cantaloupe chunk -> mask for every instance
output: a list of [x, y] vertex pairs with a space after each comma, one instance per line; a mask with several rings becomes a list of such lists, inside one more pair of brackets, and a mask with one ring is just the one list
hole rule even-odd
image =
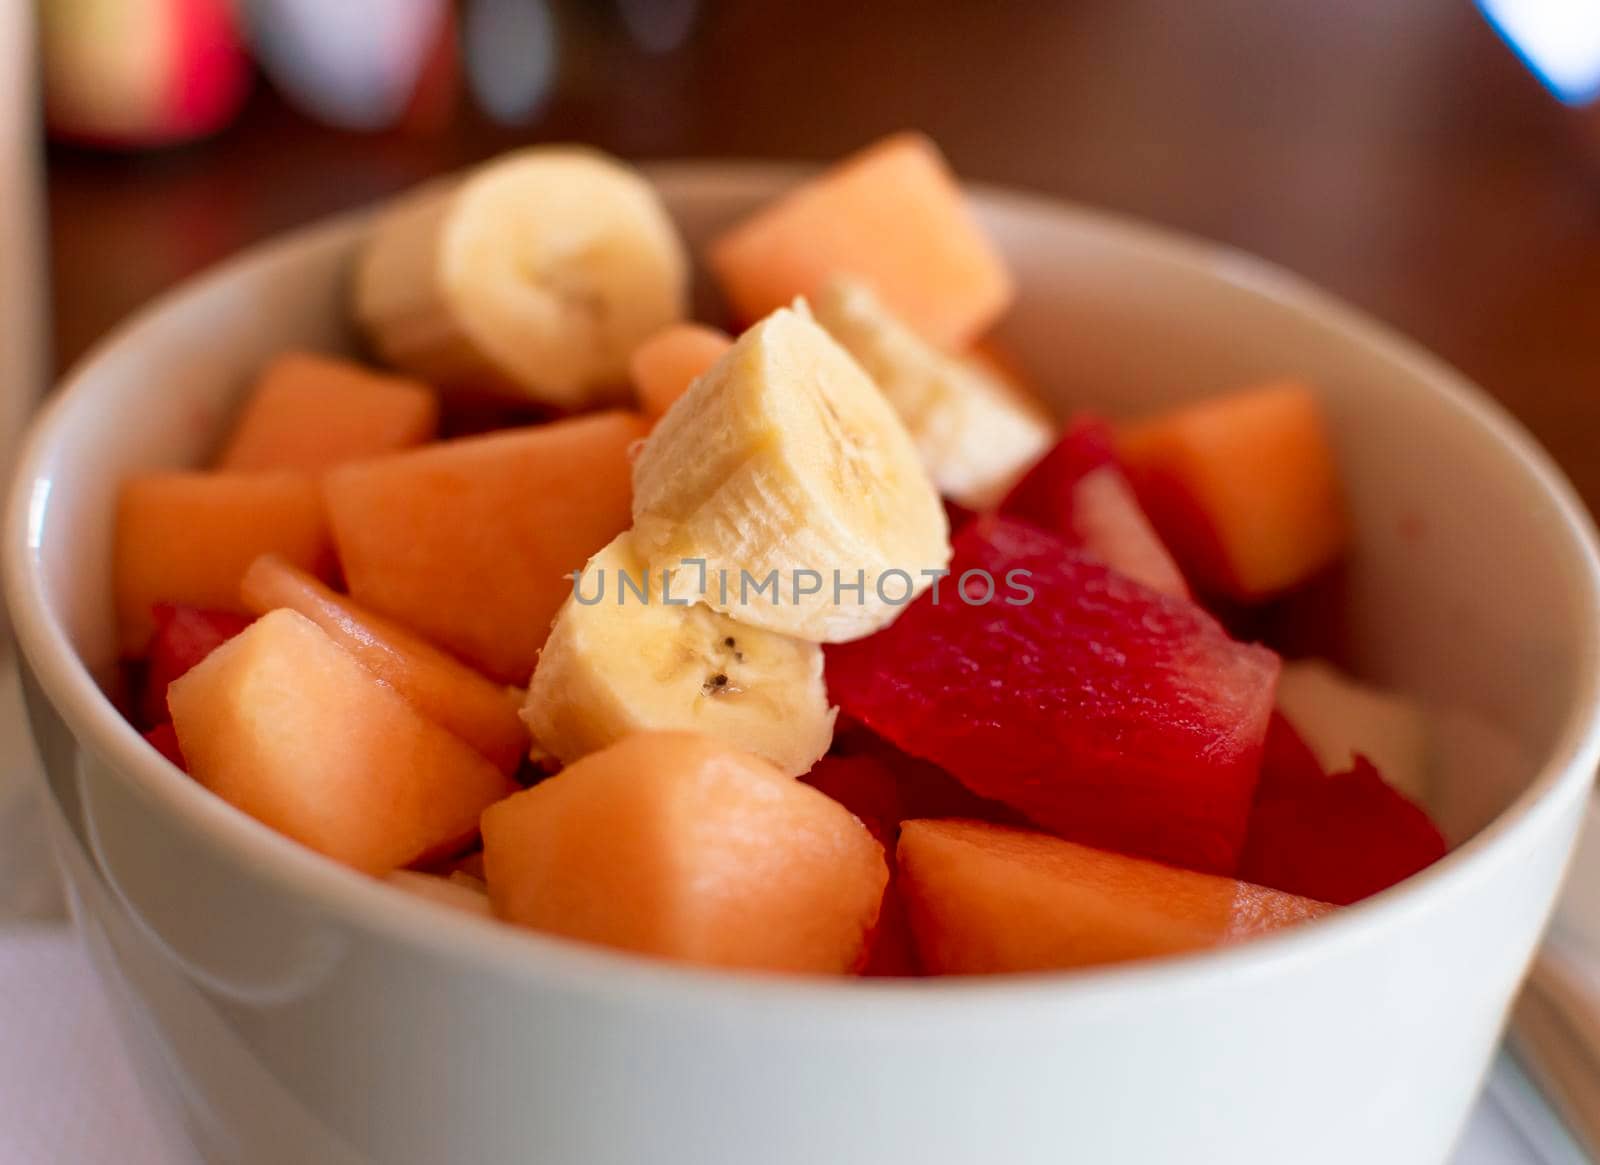
[[584, 758], [536, 786], [488, 809], [483, 818], [484, 860], [491, 900], [498, 916], [529, 927], [599, 944], [706, 965], [801, 972], [842, 973], [855, 968], [877, 917], [888, 875], [883, 849], [845, 807], [756, 757], [695, 734], [663, 733], [636, 735]]
[[517, 788], [499, 770], [451, 733], [433, 723], [300, 614], [283, 609], [267, 614], [173, 684], [168, 694], [174, 729], [191, 774], [203, 785], [244, 812], [322, 854], [369, 873], [385, 874], [471, 837], [482, 809]]
[[1227, 878], [1188, 871], [1075, 844], [1042, 833], [972, 821], [913, 820], [903, 824], [898, 851], [899, 888], [905, 897], [921, 962], [929, 973], [974, 974], [1064, 969], [1193, 951], [1231, 943], [1329, 913], [1332, 906]]
[[1321, 410], [1312, 389], [1296, 381], [1283, 381], [1206, 400], [1124, 428], [1119, 437], [1119, 450], [1143, 506], [1187, 573], [1205, 588], [1247, 602], [1267, 598], [1298, 585], [1335, 561], [1346, 547], [1348, 531], [1336, 464]]
[[529, 736], [517, 712], [516, 702], [506, 689], [393, 622], [365, 610], [348, 597], [332, 591], [318, 579], [268, 555], [253, 563], [240, 585], [244, 605], [259, 615], [281, 607], [291, 609], [311, 620], [375, 674], [416, 705], [421, 712], [465, 741], [508, 775], [516, 769], [529, 747]]
[[931, 342], [949, 349], [959, 348], [985, 330], [1008, 306], [1015, 292], [1011, 276], [968, 210], [961, 191], [936, 147], [922, 135], [904, 133], [891, 136], [841, 161], [722, 234], [708, 248], [707, 261], [737, 315], [748, 324], [789, 303], [796, 295], [814, 295], [828, 278], [840, 271], [856, 275], [872, 285], [887, 306]]
[[118, 497], [113, 573], [120, 642], [124, 655], [142, 654], [154, 630], [152, 605], [163, 601], [210, 610], [249, 613], [240, 600], [239, 585], [247, 567], [260, 555], [272, 552], [302, 569], [317, 571], [329, 565], [330, 543], [318, 485], [311, 476], [299, 473], [237, 474], [158, 472], [126, 480]]
[[646, 422], [636, 414], [615, 411], [454, 441], [335, 468], [323, 481], [330, 519], [351, 595], [363, 605], [402, 624], [506, 683], [526, 684], [559, 606], [571, 589], [571, 573], [631, 523], [629, 446], [646, 434]]
[[692, 382], [714, 364], [732, 346], [733, 340], [721, 330], [694, 323], [682, 323], [662, 329], [638, 347], [631, 357], [630, 371], [642, 411], [651, 418], [659, 418], [687, 389]]
[[415, 446], [432, 439], [438, 426], [439, 406], [434, 392], [422, 382], [376, 372], [347, 360], [306, 352], [292, 352], [279, 357], [266, 368], [252, 393], [219, 460], [219, 469], [246, 472], [287, 469], [316, 473], [340, 463]]

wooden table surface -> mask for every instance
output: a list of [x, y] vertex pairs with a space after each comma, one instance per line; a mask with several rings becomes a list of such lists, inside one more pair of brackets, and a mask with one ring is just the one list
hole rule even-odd
[[606, 8], [559, 4], [561, 79], [538, 117], [520, 130], [495, 128], [465, 102], [447, 133], [358, 135], [312, 126], [260, 86], [240, 122], [213, 141], [170, 153], [120, 157], [54, 150], [49, 163], [56, 362], [64, 367], [115, 321], [157, 291], [261, 237], [402, 188], [418, 179], [526, 141], [583, 139], [628, 156], [833, 157], [893, 128], [918, 127], [935, 135], [964, 175], [1114, 208], [1237, 245], [1283, 264], [1387, 320], [1455, 364], [1511, 408], [1561, 460], [1592, 507], [1600, 508], [1600, 110], [1586, 114], [1559, 106], [1522, 67], [1465, 0], [944, 0], [816, 1], [736, 0], [707, 4], [687, 44], [663, 56], [636, 49]]

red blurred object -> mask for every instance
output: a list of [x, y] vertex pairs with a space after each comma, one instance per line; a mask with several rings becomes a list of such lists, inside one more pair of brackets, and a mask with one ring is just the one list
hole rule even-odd
[[1263, 886], [1343, 906], [1377, 893], [1420, 871], [1447, 853], [1446, 840], [1424, 810], [1389, 785], [1366, 758], [1358, 756], [1351, 770], [1328, 776], [1290, 722], [1275, 713], [1264, 752], [1262, 773], [1240, 869], [1240, 877]]
[[48, 125], [55, 136], [87, 144], [133, 148], [181, 143], [214, 133], [234, 119], [249, 90], [252, 69], [245, 51], [238, 14], [230, 0], [45, 0], [40, 9], [40, 33]]
[[158, 604], [152, 609], [157, 628], [150, 647], [145, 684], [139, 705], [142, 724], [149, 726], [160, 725], [170, 719], [167, 707], [167, 692], [169, 685], [199, 663], [216, 648], [250, 625], [251, 618], [227, 612], [208, 611], [176, 604]]

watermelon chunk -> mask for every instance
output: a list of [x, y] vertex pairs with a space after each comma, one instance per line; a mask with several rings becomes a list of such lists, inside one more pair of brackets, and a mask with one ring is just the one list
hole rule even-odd
[[1088, 474], [1103, 467], [1119, 468], [1113, 429], [1097, 416], [1085, 415], [1076, 418], [1069, 424], [1058, 441], [1005, 496], [999, 509], [1002, 513], [1023, 519], [1070, 537], [1073, 512], [1072, 488]]
[[[880, 795], [877, 805], [893, 804], [899, 811], [894, 824], [910, 818], [961, 818], [1017, 825], [1026, 824], [1026, 819], [1013, 808], [974, 793], [938, 765], [907, 754], [862, 725], [841, 717], [835, 732], [833, 751], [823, 761], [863, 758], [870, 759], [881, 773], [887, 774], [894, 786], [893, 803], [887, 793]], [[831, 788], [823, 790], [841, 800], [860, 816], [860, 809]], [[824, 767], [820, 761], [812, 773]], [[857, 794], [857, 804], [864, 799]]]
[[156, 631], [149, 648], [148, 663], [140, 704], [142, 723], [151, 727], [169, 721], [167, 694], [170, 684], [203, 660], [216, 648], [249, 626], [253, 619], [230, 612], [205, 610], [179, 604], [157, 603], [151, 609]]
[[910, 923], [897, 866], [891, 849], [888, 854], [890, 878], [885, 888], [877, 921], [867, 938], [861, 976], [872, 978], [917, 977], [923, 973]]
[[1388, 783], [1365, 756], [1357, 756], [1350, 770], [1327, 776], [1315, 756], [1287, 719], [1275, 714], [1265, 750], [1259, 787], [1240, 867], [1241, 877], [1282, 891], [1344, 905], [1369, 897], [1415, 874], [1443, 856], [1449, 850], [1446, 841], [1425, 810]]
[[898, 835], [900, 821], [905, 817], [898, 784], [893, 773], [884, 763], [870, 755], [841, 756], [829, 755], [822, 758], [801, 779], [849, 809], [887, 850], [891, 850]]
[[977, 516], [975, 511], [948, 498], [944, 498], [943, 503], [950, 531], [953, 534]]
[[899, 776], [887, 758], [888, 746], [881, 746], [883, 752], [825, 756], [801, 779], [846, 807], [861, 821], [884, 848], [890, 874], [876, 924], [867, 938], [860, 973], [868, 977], [903, 977], [921, 974], [903, 902], [897, 888], [894, 855], [901, 823], [907, 817]]
[[[935, 594], [931, 588], [888, 628], [866, 639], [827, 647], [829, 696], [849, 715], [909, 754], [940, 765], [971, 791], [1010, 806], [1047, 831], [1100, 847], [1218, 873], [1234, 873], [1242, 850], [1279, 668], [1278, 656], [1264, 648], [1236, 643], [1201, 608], [1130, 580], [1031, 524], [992, 515], [976, 519], [954, 540], [953, 578]], [[980, 604], [983, 580], [970, 572], [983, 572], [995, 582], [992, 601]]]
[[1023, 477], [1001, 503], [999, 512], [1031, 522], [1056, 533], [1126, 575], [1164, 593], [1187, 599], [1190, 591], [1181, 572], [1142, 510], [1117, 458], [1113, 429], [1104, 420], [1084, 416], [1073, 423], [1053, 448]]
[[1316, 755], [1299, 731], [1280, 711], [1273, 711], [1264, 745], [1262, 764], [1256, 795], [1258, 802], [1285, 792], [1292, 794], [1307, 783], [1321, 780], [1326, 774]]
[[174, 765], [187, 772], [187, 763], [182, 753], [175, 730], [171, 723], [167, 721], [156, 725], [144, 733], [144, 739]]

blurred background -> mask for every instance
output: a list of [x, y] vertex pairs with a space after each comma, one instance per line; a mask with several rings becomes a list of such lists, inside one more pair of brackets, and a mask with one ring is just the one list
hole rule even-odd
[[1600, 503], [1600, 178], [1600, 0], [1068, 0], [807, 0], [40, 0], [43, 79], [52, 140], [47, 163], [55, 366], [63, 368], [118, 319], [159, 290], [268, 234], [387, 195], [427, 176], [532, 140], [583, 140], [636, 159], [695, 156], [829, 159], [897, 127], [931, 132], [967, 179], [1016, 185], [1115, 209], [1237, 245], [1285, 265], [1378, 315], [1462, 369], [1516, 412], [1574, 476], [1593, 509]]

